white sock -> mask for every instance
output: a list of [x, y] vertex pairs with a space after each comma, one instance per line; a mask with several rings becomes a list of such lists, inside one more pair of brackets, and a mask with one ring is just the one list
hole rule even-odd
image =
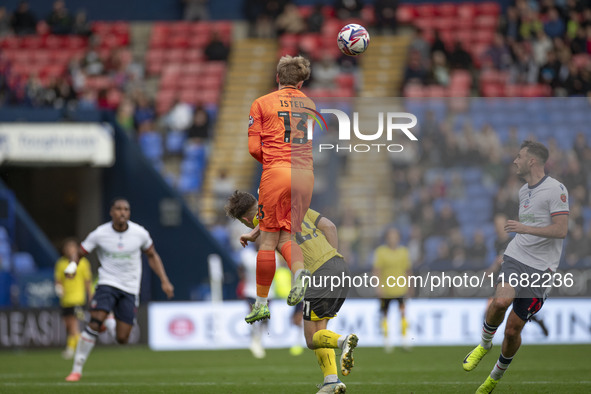
[[84, 365], [87, 359], [95, 344], [98, 333], [87, 326], [80, 336], [77, 346], [74, 358], [74, 362], [72, 372], [81, 373]]
[[513, 357], [509, 358], [504, 357], [501, 352], [501, 354], [490, 375], [492, 379], [497, 380], [501, 379], [512, 360], [512, 358]]
[[492, 326], [488, 324], [487, 325], [486, 319], [483, 323], [483, 325], [480, 345], [486, 349], [490, 349], [492, 346], [492, 340], [495, 334], [498, 327], [499, 326]]
[[114, 338], [116, 338], [116, 320], [113, 318], [107, 318], [104, 322], [103, 324], [105, 325], [107, 333]]
[[338, 381], [338, 376], [333, 374], [332, 374], [324, 377], [324, 384], [329, 383], [333, 383]]
[[342, 335], [337, 339], [337, 344], [339, 348], [342, 348], [345, 340], [346, 338], [346, 336]]
[[263, 305], [267, 305], [267, 297], [261, 297], [257, 296], [256, 299], [255, 306]]

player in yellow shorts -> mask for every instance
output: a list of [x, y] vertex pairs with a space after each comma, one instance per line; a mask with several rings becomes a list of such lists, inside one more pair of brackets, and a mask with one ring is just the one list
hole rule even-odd
[[[318, 393], [344, 393], [347, 387], [338, 378], [334, 349], [338, 348], [342, 349], [340, 361], [341, 373], [345, 376], [349, 374], [353, 365], [352, 353], [358, 341], [356, 334], [340, 335], [327, 329], [328, 320], [334, 318], [341, 307], [348, 292], [348, 287], [331, 288], [327, 286], [319, 286], [320, 278], [335, 275], [339, 277], [350, 275], [348, 267], [342, 256], [337, 252], [338, 240], [335, 224], [316, 211], [308, 209], [301, 225], [301, 231], [294, 236], [303, 253], [305, 267], [312, 275], [309, 287], [304, 299], [304, 334], [308, 348], [314, 350], [325, 379]], [[250, 193], [236, 191], [228, 200], [226, 207], [227, 215], [240, 221], [248, 227], [253, 229], [250, 233], [240, 236], [240, 242], [244, 246], [258, 238], [260, 231], [255, 219], [258, 207], [258, 200]]]
[[380, 310], [382, 318], [382, 332], [384, 337], [385, 349], [389, 353], [392, 349], [391, 345], [388, 339], [388, 313], [389, 305], [392, 300], [397, 300], [400, 313], [400, 319], [403, 349], [408, 350], [409, 348], [407, 333], [408, 323], [406, 318], [405, 309], [405, 301], [409, 291], [407, 280], [411, 272], [411, 263], [408, 249], [400, 244], [400, 234], [398, 230], [394, 228], [387, 229], [385, 237], [385, 243], [377, 248], [374, 254], [374, 262], [373, 275], [379, 277], [380, 283], [384, 284], [389, 282], [396, 285], [382, 287], [378, 287], [378, 295], [380, 299]]
[[60, 305], [62, 309], [62, 315], [67, 332], [67, 336], [66, 349], [62, 352], [62, 356], [66, 359], [71, 359], [74, 355], [77, 343], [80, 335], [79, 320], [84, 320], [84, 308], [92, 296], [92, 277], [90, 263], [85, 257], [81, 257], [78, 269], [78, 274], [72, 278], [66, 278], [64, 271], [74, 256], [77, 258], [78, 248], [78, 243], [74, 238], [69, 238], [64, 241], [62, 248], [62, 255], [56, 263], [54, 275], [56, 293], [60, 299]]

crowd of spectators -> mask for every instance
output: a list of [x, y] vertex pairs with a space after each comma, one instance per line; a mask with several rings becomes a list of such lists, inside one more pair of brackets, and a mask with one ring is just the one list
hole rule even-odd
[[444, 42], [436, 30], [431, 42], [426, 41], [420, 29], [414, 37], [410, 48], [405, 75], [405, 83], [433, 84], [447, 87], [450, 72], [456, 69], [464, 69], [472, 71], [476, 76], [476, 81], [485, 81], [477, 76], [488, 71], [497, 72], [499, 84], [542, 84], [550, 86], [552, 96], [573, 96], [588, 95], [591, 90], [591, 7], [587, 2], [572, 0], [561, 2], [550, 0], [533, 1], [516, 0], [502, 14], [496, 27], [496, 34], [482, 53], [468, 52], [460, 40], [454, 40], [454, 44]]
[[[431, 121], [425, 122], [420, 131], [420, 150], [415, 160], [404, 163], [397, 162], [392, 168], [392, 180], [395, 196], [393, 204], [396, 219], [393, 225], [401, 229], [409, 242], [419, 246], [414, 248], [413, 264], [416, 270], [437, 269], [485, 269], [490, 266], [496, 253], [492, 242], [497, 238], [493, 222], [497, 220], [517, 219], [519, 205], [518, 192], [523, 183], [516, 175], [512, 164], [521, 144], [514, 129], [507, 140], [501, 142], [491, 126], [485, 126], [484, 132], [476, 132], [470, 125], [466, 125], [461, 133], [454, 131], [450, 119], [437, 121], [430, 115]], [[547, 173], [562, 182], [568, 188], [571, 210], [569, 232], [561, 268], [589, 266], [589, 247], [582, 240], [591, 236], [591, 218], [589, 212], [591, 181], [591, 148], [584, 132], [580, 130], [571, 148], [560, 148], [556, 142], [559, 135], [550, 137], [546, 143], [551, 154], [546, 167]], [[480, 219], [470, 200], [473, 196], [467, 191], [474, 186], [481, 200], [490, 200], [491, 204], [481, 205], [486, 214]], [[429, 238], [439, 240], [436, 254], [429, 250]], [[477, 179], [468, 175], [476, 169]], [[528, 138], [537, 139], [532, 133]]]

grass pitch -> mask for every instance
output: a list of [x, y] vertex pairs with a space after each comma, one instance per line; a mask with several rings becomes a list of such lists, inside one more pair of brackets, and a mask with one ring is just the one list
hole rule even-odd
[[[287, 349], [268, 350], [266, 359], [255, 360], [248, 350], [212, 351], [154, 352], [145, 347], [105, 347], [97, 346], [88, 360], [82, 380], [76, 383], [68, 383], [63, 380], [71, 369], [71, 362], [61, 359], [59, 350], [36, 350], [16, 352], [0, 351], [0, 393], [254, 393], [316, 393], [316, 384], [323, 380], [313, 352], [308, 350], [296, 357], [290, 355]], [[350, 375], [340, 379], [347, 384], [348, 393], [473, 393], [489, 374], [500, 351], [497, 345], [483, 360], [476, 370], [469, 373], [464, 372], [460, 363], [471, 348], [467, 347], [418, 347], [407, 353], [398, 348], [388, 355], [380, 348], [359, 348], [355, 350], [355, 367]], [[544, 345], [540, 346], [524, 345], [494, 393], [591, 393], [591, 345]]]

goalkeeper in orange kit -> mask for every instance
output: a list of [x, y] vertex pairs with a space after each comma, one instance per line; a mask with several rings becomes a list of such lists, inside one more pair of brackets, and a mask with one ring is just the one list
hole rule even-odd
[[300, 56], [295, 57], [283, 56], [277, 66], [276, 80], [278, 84], [278, 90], [255, 100], [251, 107], [249, 119], [249, 153], [264, 165], [260, 183], [258, 211], [256, 216], [261, 232], [256, 271], [257, 297], [252, 309], [245, 319], [249, 323], [270, 318], [270, 314], [267, 304], [267, 297], [275, 272], [275, 249], [279, 250], [294, 275], [293, 285], [287, 300], [288, 304], [293, 306], [299, 303], [305, 294], [307, 281], [303, 279], [311, 274], [304, 268], [302, 252], [297, 243], [293, 242], [293, 235], [300, 231], [303, 218], [310, 205], [314, 182], [312, 152], [312, 142], [308, 140], [307, 129], [307, 122], [309, 111], [314, 109], [314, 104], [300, 89], [310, 75], [310, 61]]

